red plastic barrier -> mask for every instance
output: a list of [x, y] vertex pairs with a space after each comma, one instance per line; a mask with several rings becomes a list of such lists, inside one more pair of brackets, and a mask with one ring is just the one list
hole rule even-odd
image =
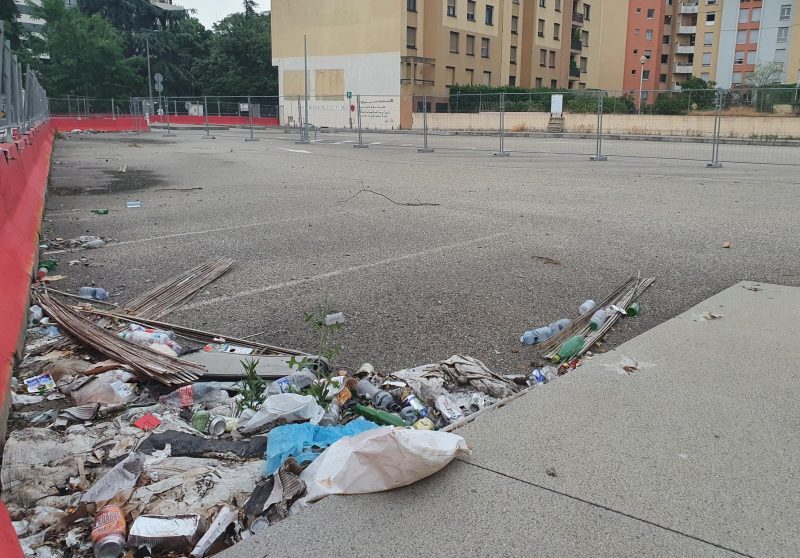
[[[47, 122], [10, 144], [0, 144], [0, 224], [0, 318], [0, 403], [6, 396], [19, 336], [25, 323], [31, 274], [38, 248], [38, 242], [52, 147], [52, 126]], [[18, 557], [22, 555], [15, 533], [9, 522], [5, 508], [0, 505], [0, 556]]]
[[[250, 121], [248, 116], [220, 116], [208, 115], [208, 121], [210, 125], [235, 126], [248, 126]], [[169, 120], [170, 124], [179, 125], [183, 124], [198, 125], [205, 125], [205, 116], [170, 115]], [[253, 117], [253, 126], [279, 126], [279, 119], [272, 117]], [[156, 116], [151, 119], [152, 122], [157, 122], [161, 124], [167, 124], [167, 116]]]
[[147, 125], [144, 117], [119, 116], [115, 119], [110, 115], [106, 115], [92, 116], [79, 119], [73, 116], [52, 116], [51, 119], [53, 130], [61, 132], [70, 132], [74, 130], [92, 130], [102, 132], [147, 131]]

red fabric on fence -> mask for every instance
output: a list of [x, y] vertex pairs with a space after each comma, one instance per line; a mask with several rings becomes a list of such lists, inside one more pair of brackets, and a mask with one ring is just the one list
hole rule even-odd
[[[52, 148], [52, 129], [50, 123], [46, 123], [10, 144], [0, 144], [0, 193], [0, 371], [0, 402], [7, 396], [14, 355], [26, 319], [29, 287], [37, 250]], [[0, 503], [0, 557], [21, 557], [22, 553], [4, 507]]]
[[[208, 121], [210, 125], [235, 126], [249, 126], [249, 117], [245, 116], [220, 116], [208, 115]], [[205, 125], [205, 116], [170, 115], [169, 120], [170, 124], [179, 125], [185, 124], [198, 125]], [[253, 117], [253, 126], [279, 126], [279, 119], [272, 117]], [[150, 119], [152, 123], [167, 124], [167, 116], [156, 116]]]
[[61, 132], [70, 132], [77, 129], [81, 131], [90, 130], [106, 132], [147, 131], [147, 125], [143, 117], [120, 116], [115, 119], [110, 115], [104, 115], [92, 116], [78, 119], [77, 117], [69, 116], [52, 116], [51, 119], [53, 130]]

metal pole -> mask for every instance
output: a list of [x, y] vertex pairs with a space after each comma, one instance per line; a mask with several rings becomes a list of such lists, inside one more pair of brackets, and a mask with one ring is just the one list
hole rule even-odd
[[643, 75], [644, 63], [641, 63], [640, 68], [640, 86], [639, 90], [638, 109], [638, 114], [641, 114], [642, 106], [643, 81]]
[[111, 104], [112, 120], [116, 120], [115, 104], [114, 99], [113, 97], [111, 100]]
[[510, 156], [510, 153], [504, 150], [505, 128], [504, 120], [505, 116], [505, 93], [501, 91], [500, 96], [500, 124], [499, 128], [500, 134], [500, 151], [493, 155], [500, 157], [506, 157]]
[[149, 100], [148, 115], [152, 111], [153, 105], [152, 83], [151, 68], [150, 55], [150, 51], [149, 36], [146, 36], [146, 50], [147, 60], [148, 80], [149, 96]]
[[205, 127], [206, 135], [201, 137], [204, 139], [216, 139], [215, 137], [210, 135], [209, 127], [208, 112], [207, 96], [204, 96], [204, 107]]
[[715, 121], [712, 148], [712, 155], [711, 162], [705, 165], [710, 168], [721, 168], [722, 164], [719, 160], [719, 145], [721, 130], [721, 111], [723, 102], [722, 91], [721, 89], [717, 89], [715, 100], [716, 109], [715, 114]]
[[165, 97], [166, 112], [167, 122], [167, 132], [162, 136], [165, 137], [175, 137], [175, 134], [171, 132], [170, 118], [169, 101], [168, 97]]
[[603, 117], [603, 97], [606, 92], [600, 91], [598, 93], [597, 127], [596, 134], [596, 154], [589, 159], [595, 161], [606, 161], [607, 157], [602, 155], [602, 139]]
[[254, 138], [253, 127], [253, 109], [250, 96], [248, 96], [248, 108], [249, 118], [250, 138], [245, 140], [247, 142], [252, 142], [259, 141], [258, 138]]
[[428, 124], [427, 113], [428, 99], [427, 95], [423, 97], [423, 121], [424, 141], [424, 145], [422, 149], [418, 149], [418, 152], [423, 153], [430, 153], [434, 151], [432, 148], [429, 148], [428, 139]]
[[356, 148], [367, 148], [368, 146], [363, 143], [362, 121], [361, 106], [361, 102], [360, 95], [356, 95], [357, 116], [358, 132], [358, 143], [353, 146]]
[[301, 134], [300, 144], [306, 144], [310, 143], [308, 126], [309, 114], [309, 109], [308, 105], [309, 101], [308, 80], [308, 63], [307, 40], [307, 35], [304, 35], [304, 117], [303, 128]]

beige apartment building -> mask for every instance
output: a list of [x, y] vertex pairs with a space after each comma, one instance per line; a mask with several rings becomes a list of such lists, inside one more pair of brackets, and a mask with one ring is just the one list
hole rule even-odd
[[[621, 89], [623, 84], [624, 24], [629, 0], [272, 0], [272, 34], [273, 64], [279, 67], [280, 95], [291, 98], [302, 96], [305, 88], [303, 37], [308, 37], [308, 79], [314, 115], [309, 119], [323, 125], [343, 125], [332, 103], [344, 100], [348, 92], [365, 96], [383, 96], [387, 101], [366, 125], [407, 128], [411, 126], [411, 112], [420, 109], [426, 97], [430, 111], [447, 110], [450, 87], [455, 84], [583, 89]], [[295, 121], [296, 106], [286, 109], [286, 122]]]

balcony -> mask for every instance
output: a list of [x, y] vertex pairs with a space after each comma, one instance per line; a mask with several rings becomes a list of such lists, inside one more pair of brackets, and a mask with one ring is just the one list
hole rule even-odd
[[697, 14], [699, 7], [697, 2], [687, 2], [681, 4], [680, 9], [680, 14]]
[[577, 52], [581, 52], [583, 47], [582, 41], [580, 40], [572, 39], [571, 42], [570, 46], [571, 50]]
[[696, 34], [697, 32], [697, 26], [695, 25], [689, 26], [683, 25], [679, 25], [677, 29], [677, 33], [680, 34]]
[[571, 66], [569, 69], [569, 78], [572, 79], [580, 79], [581, 73], [581, 71], [579, 67], [575, 66]]
[[675, 65], [674, 74], [687, 74], [691, 75], [693, 72], [693, 64], [681, 64], [679, 63]]
[[431, 86], [435, 85], [435, 81], [433, 80], [420, 79], [418, 78], [412, 80], [411, 78], [401, 78], [400, 83], [403, 85], [408, 85], [413, 83], [415, 85]]
[[583, 26], [584, 22], [584, 15], [581, 13], [577, 12], [573, 12], [572, 17], [572, 23], [575, 25], [579, 26]]
[[695, 50], [695, 46], [693, 45], [687, 45], [677, 44], [675, 52], [678, 54], [694, 54]]

